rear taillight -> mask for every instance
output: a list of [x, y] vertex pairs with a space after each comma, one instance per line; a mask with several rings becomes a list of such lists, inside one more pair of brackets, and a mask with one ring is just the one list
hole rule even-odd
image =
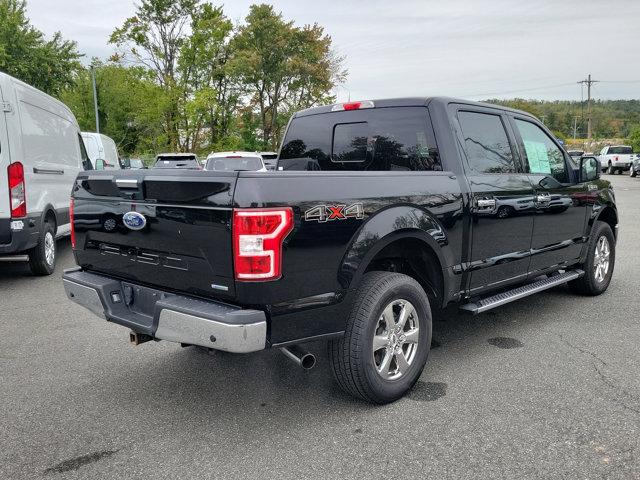
[[616, 155], [614, 158], [614, 161], [618, 161], [619, 159], [618, 155], [617, 157]]
[[8, 165], [8, 178], [10, 199], [11, 211], [11, 217], [14, 218], [25, 217], [27, 213], [26, 204], [26, 195], [23, 166], [19, 161]]
[[234, 209], [232, 230], [233, 235], [235, 276], [236, 280], [257, 281], [274, 280], [280, 278], [282, 271], [282, 249], [283, 241], [293, 228], [293, 215], [292, 208], [261, 209]]
[[72, 249], [75, 249], [76, 245], [75, 231], [74, 222], [74, 200], [72, 197], [70, 200], [69, 212], [70, 230], [70, 236]]

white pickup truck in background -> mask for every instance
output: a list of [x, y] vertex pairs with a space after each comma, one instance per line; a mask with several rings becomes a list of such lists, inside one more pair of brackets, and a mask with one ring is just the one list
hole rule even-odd
[[607, 146], [602, 149], [598, 158], [600, 162], [602, 170], [609, 174], [614, 174], [618, 172], [628, 171], [635, 157], [632, 146], [617, 145], [619, 146]]

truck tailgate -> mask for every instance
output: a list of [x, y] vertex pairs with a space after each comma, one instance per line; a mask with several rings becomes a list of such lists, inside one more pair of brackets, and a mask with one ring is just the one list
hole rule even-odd
[[172, 170], [160, 171], [156, 170], [138, 171], [125, 170], [114, 172], [84, 172], [78, 176], [73, 192], [74, 204], [75, 250], [76, 261], [82, 268], [172, 291], [179, 291], [196, 295], [220, 298], [233, 298], [235, 291], [234, 285], [231, 228], [233, 194], [237, 173]]

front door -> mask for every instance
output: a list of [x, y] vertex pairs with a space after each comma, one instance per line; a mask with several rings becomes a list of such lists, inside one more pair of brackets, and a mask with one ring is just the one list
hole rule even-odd
[[513, 126], [522, 156], [526, 163], [525, 167], [529, 173], [532, 185], [535, 191], [534, 204], [535, 210], [533, 234], [531, 248], [532, 252], [530, 270], [533, 276], [543, 270], [572, 264], [579, 258], [583, 244], [588, 203], [581, 200], [587, 192], [587, 184], [577, 184], [577, 172], [570, 167], [570, 161], [565, 153], [544, 129], [529, 118], [520, 118], [516, 116], [513, 120]]
[[471, 191], [471, 256], [468, 265], [470, 272], [469, 289], [470, 293], [478, 293], [482, 290], [495, 289], [508, 283], [526, 280], [530, 258], [530, 246], [533, 226], [534, 192], [529, 178], [517, 160], [515, 145], [510, 142], [507, 128], [508, 120], [501, 111], [477, 107], [465, 106], [458, 109], [457, 116], [460, 127], [459, 137], [463, 146], [467, 161], [465, 167]]

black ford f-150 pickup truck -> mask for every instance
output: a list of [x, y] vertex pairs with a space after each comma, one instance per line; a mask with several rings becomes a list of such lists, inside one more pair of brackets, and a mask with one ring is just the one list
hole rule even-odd
[[77, 268], [65, 272], [63, 280], [68, 297], [106, 320], [131, 328], [131, 341], [164, 340], [234, 352], [248, 352], [277, 347], [307, 368], [315, 361], [300, 345], [319, 338], [328, 340], [330, 362], [337, 382], [349, 393], [375, 403], [391, 402], [402, 396], [420, 376], [431, 346], [432, 310], [456, 303], [471, 313], [478, 313], [565, 282], [580, 294], [598, 295], [608, 288], [614, 266], [618, 217], [610, 182], [600, 179], [599, 162], [593, 157], [583, 157], [578, 168], [546, 128], [530, 114], [491, 105], [446, 98], [411, 98], [347, 103], [309, 109], [295, 114], [287, 127], [278, 160], [278, 172], [161, 171], [81, 172], [73, 190], [72, 239]]

